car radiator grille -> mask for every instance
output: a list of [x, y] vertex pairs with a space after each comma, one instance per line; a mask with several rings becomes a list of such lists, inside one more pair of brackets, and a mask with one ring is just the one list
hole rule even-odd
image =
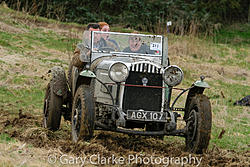
[[141, 85], [141, 87], [130, 86], [126, 86], [124, 90], [123, 105], [123, 109], [128, 110], [128, 109], [133, 110], [137, 110], [142, 109], [146, 111], [159, 111], [161, 110], [162, 98], [162, 88], [143, 87], [142, 79], [145, 78], [148, 80], [146, 86], [162, 86], [162, 76], [160, 68], [157, 67], [149, 64], [143, 64], [145, 63], [142, 64], [137, 64], [131, 67], [129, 76], [126, 81], [126, 84], [131, 85]]
[[145, 63], [141, 63], [139, 64], [133, 64], [135, 65], [131, 66], [130, 71], [138, 72], [153, 73], [160, 74], [162, 73], [161, 68], [155, 66], [151, 64]]

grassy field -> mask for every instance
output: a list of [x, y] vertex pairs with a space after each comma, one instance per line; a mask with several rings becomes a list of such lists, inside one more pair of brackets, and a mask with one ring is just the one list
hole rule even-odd
[[[213, 122], [212, 139], [210, 143], [210, 148], [214, 145], [227, 149], [244, 150], [249, 150], [250, 138], [249, 139], [250, 131], [249, 125], [250, 115], [250, 111], [249, 107], [234, 106], [233, 103], [241, 98], [250, 94], [250, 47], [250, 24], [246, 24], [244, 25], [234, 25], [226, 28], [217, 33], [215, 36], [210, 39], [204, 39], [187, 36], [181, 37], [169, 36], [169, 56], [172, 64], [177, 64], [184, 69], [184, 81], [182, 85], [184, 87], [189, 85], [202, 74], [206, 75], [206, 80], [212, 88], [205, 90], [205, 94], [210, 98], [213, 112]], [[222, 130], [226, 130], [222, 139], [217, 139]]]
[[[176, 36], [171, 34], [167, 34], [169, 41], [169, 56], [171, 63], [180, 66], [184, 72], [184, 81], [179, 87], [187, 87], [197, 80], [201, 74], [206, 75], [206, 80], [212, 88], [205, 90], [205, 94], [210, 98], [212, 106], [213, 120], [212, 134], [209, 148], [212, 149], [216, 146], [221, 149], [230, 150], [237, 152], [242, 152], [249, 151], [250, 143], [250, 107], [234, 106], [233, 103], [245, 96], [250, 94], [250, 24], [236, 24], [231, 26], [224, 28], [213, 36], [205, 39], [196, 37], [186, 36]], [[67, 69], [71, 57], [76, 44], [80, 41], [85, 25], [70, 24], [60, 23], [56, 21], [28, 15], [23, 13], [13, 11], [5, 7], [0, 7], [0, 112], [1, 116], [6, 116], [7, 112], [10, 120], [16, 117], [20, 112], [30, 114], [38, 118], [39, 122], [33, 125], [39, 129], [42, 115], [43, 99], [46, 85], [49, 78], [47, 74], [48, 70], [55, 65], [59, 65]], [[12, 127], [6, 125], [6, 127], [0, 127], [0, 166], [12, 166], [19, 165], [23, 162], [14, 163], [13, 160], [22, 154], [17, 151], [23, 149], [24, 141], [20, 142], [15, 136], [11, 137], [8, 133]], [[42, 148], [36, 148], [32, 145], [26, 144], [30, 146], [25, 146], [26, 152], [29, 147], [34, 155], [37, 151], [41, 156], [49, 151]], [[179, 138], [165, 137], [166, 141], [179, 140], [181, 145], [185, 141]], [[114, 26], [113, 30], [117, 31], [130, 32], [131, 30], [122, 29]], [[42, 159], [36, 158], [35, 161], [43, 163], [46, 167], [44, 156]], [[1, 154], [7, 152], [13, 148], [21, 148], [5, 155]], [[218, 136], [225, 129], [225, 133], [220, 140]], [[178, 105], [184, 105], [184, 97]], [[6, 120], [0, 119], [0, 124], [6, 123]], [[64, 125], [63, 130], [67, 129], [70, 126]], [[26, 133], [27, 129], [24, 128], [20, 130]], [[29, 167], [37, 164], [28, 163]], [[62, 137], [59, 130], [58, 138]]]

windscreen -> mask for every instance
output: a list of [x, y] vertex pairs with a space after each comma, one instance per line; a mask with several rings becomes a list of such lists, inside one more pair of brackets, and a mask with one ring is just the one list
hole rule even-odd
[[103, 53], [113, 53], [130, 54], [156, 56], [161, 56], [162, 54], [162, 36], [150, 35], [135, 34], [129, 33], [123, 33], [107, 32], [95, 31], [93, 32], [92, 33], [92, 44], [91, 46], [92, 52]]

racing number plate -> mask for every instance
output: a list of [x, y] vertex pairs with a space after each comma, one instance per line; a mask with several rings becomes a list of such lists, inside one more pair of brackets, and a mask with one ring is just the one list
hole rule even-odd
[[128, 110], [127, 113], [127, 120], [131, 120], [146, 121], [152, 121], [163, 122], [167, 122], [168, 118], [167, 113], [163, 112], [147, 111], [130, 110]]

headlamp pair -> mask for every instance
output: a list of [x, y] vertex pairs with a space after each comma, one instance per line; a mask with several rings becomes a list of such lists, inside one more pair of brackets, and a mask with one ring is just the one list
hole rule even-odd
[[[165, 69], [164, 70], [163, 75], [163, 79], [165, 83], [169, 86], [173, 87], [179, 85], [181, 82], [183, 78], [183, 72], [178, 66], [172, 65], [170, 66], [169, 66]], [[129, 74], [129, 71], [128, 66], [121, 62], [117, 62], [112, 65], [111, 66], [109, 69], [109, 77], [115, 82], [122, 82], [126, 81], [127, 78]]]

